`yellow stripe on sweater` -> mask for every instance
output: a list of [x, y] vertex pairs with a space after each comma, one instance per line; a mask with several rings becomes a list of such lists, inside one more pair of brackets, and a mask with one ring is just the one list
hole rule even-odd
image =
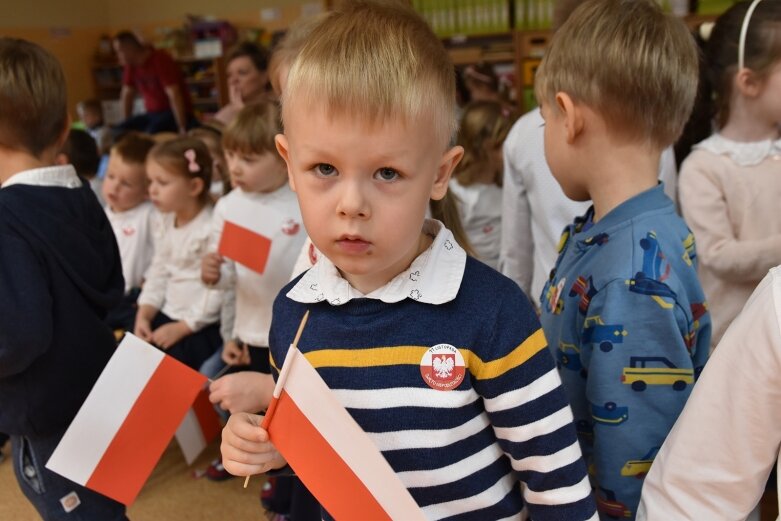
[[[359, 349], [324, 349], [305, 353], [305, 357], [315, 368], [332, 367], [346, 368], [375, 367], [399, 365], [419, 365], [424, 355], [429, 348], [421, 346], [394, 346]], [[541, 328], [539, 329], [505, 357], [487, 362], [485, 362], [471, 350], [463, 348], [459, 349], [465, 361], [466, 366], [477, 379], [489, 379], [497, 377], [523, 364], [548, 345]], [[271, 365], [278, 371], [272, 356]]]

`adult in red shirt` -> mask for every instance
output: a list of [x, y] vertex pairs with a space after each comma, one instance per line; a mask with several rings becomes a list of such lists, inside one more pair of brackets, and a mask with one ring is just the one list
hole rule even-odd
[[[114, 128], [118, 131], [135, 130], [151, 133], [168, 131], [183, 134], [195, 122], [188, 90], [180, 67], [166, 51], [143, 45], [134, 34], [124, 30], [116, 35], [113, 42], [120, 64], [124, 66], [122, 87], [120, 98], [124, 121]], [[132, 106], [137, 93], [142, 96], [146, 110], [145, 114], [132, 116]]]

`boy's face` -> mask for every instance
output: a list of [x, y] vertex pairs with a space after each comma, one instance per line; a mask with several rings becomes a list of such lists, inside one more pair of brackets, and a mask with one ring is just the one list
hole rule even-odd
[[450, 174], [464, 153], [460, 146], [444, 152], [432, 117], [420, 118], [405, 125], [402, 119], [388, 119], [372, 125], [344, 114], [331, 115], [321, 108], [310, 110], [300, 105], [293, 105], [288, 112], [285, 123], [286, 134], [277, 136], [278, 150], [287, 163], [291, 187], [297, 193], [306, 229], [315, 246], [331, 260], [353, 286], [365, 292], [380, 287], [407, 268], [422, 249], [422, 225], [430, 199], [440, 199], [445, 195]]
[[565, 115], [556, 105], [549, 102], [542, 102], [541, 111], [544, 121], [544, 150], [547, 163], [554, 177], [567, 197], [575, 201], [584, 201], [589, 199], [588, 193], [578, 180], [576, 176], [578, 172], [577, 165], [573, 165], [569, 159], [571, 150], [568, 141]]
[[246, 192], [263, 193], [273, 192], [282, 186], [287, 179], [287, 172], [284, 163], [276, 152], [265, 152], [261, 154], [248, 154], [230, 151], [226, 151], [226, 158], [232, 185]]
[[111, 152], [104, 181], [102, 185], [102, 195], [112, 210], [116, 212], [123, 212], [134, 208], [147, 199], [148, 195], [147, 190], [146, 173], [144, 165], [126, 162], [115, 152]]

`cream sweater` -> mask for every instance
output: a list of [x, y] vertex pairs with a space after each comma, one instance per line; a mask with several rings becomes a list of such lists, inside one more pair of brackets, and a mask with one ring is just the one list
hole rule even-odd
[[712, 347], [717, 345], [727, 327], [738, 314], [759, 282], [771, 268], [781, 263], [781, 142], [736, 143], [716, 134], [698, 144], [682, 165], [679, 178], [679, 195], [683, 216], [695, 235], [699, 260], [699, 277], [707, 299], [713, 322]]

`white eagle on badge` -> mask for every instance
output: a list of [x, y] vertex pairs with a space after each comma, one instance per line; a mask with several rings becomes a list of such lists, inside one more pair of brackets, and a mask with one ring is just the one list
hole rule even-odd
[[443, 356], [441, 357], [436, 357], [432, 359], [433, 368], [437, 376], [442, 379], [450, 377], [453, 371], [454, 366], [454, 362], [453, 358]]

